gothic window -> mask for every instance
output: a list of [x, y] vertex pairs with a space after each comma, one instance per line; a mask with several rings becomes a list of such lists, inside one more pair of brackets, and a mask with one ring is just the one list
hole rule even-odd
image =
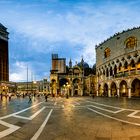
[[133, 48], [137, 45], [137, 41], [136, 37], [131, 37], [127, 38], [125, 42], [126, 48]]
[[128, 67], [128, 65], [127, 60], [124, 65], [124, 68], [127, 69]]
[[122, 64], [120, 63], [119, 67], [119, 71], [121, 71]]
[[131, 65], [132, 68], [135, 68], [135, 64], [134, 60], [132, 60], [130, 65]]
[[110, 56], [110, 50], [111, 49], [107, 48], [104, 50], [104, 57], [106, 58]]
[[106, 72], [106, 77], [108, 77], [109, 76], [108, 69], [107, 67]]

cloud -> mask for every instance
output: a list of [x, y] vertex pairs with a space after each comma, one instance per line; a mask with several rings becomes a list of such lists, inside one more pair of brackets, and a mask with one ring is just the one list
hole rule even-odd
[[[47, 73], [49, 73], [51, 62], [50, 58], [52, 52], [60, 53], [59, 55], [67, 58], [68, 59], [70, 58], [74, 61], [80, 61], [82, 55], [87, 62], [92, 66], [95, 62], [95, 45], [98, 44], [111, 36], [115, 33], [134, 26], [139, 26], [140, 20], [139, 18], [133, 18], [135, 17], [139, 17], [139, 11], [140, 12], [138, 8], [140, 3], [137, 1], [133, 2], [129, 1], [127, 3], [119, 1], [116, 2], [112, 1], [95, 2], [88, 0], [87, 2], [83, 1], [78, 1], [77, 0], [75, 4], [74, 1], [68, 2], [66, 1], [62, 3], [61, 1], [55, 0], [51, 4], [51, 1], [42, 1], [38, 3], [33, 1], [29, 4], [25, 2], [14, 2], [10, 1], [4, 5], [4, 3], [0, 5], [0, 17], [3, 22], [7, 25], [10, 32], [10, 60], [12, 64], [11, 69], [11, 74], [10, 79], [13, 80], [26, 79], [26, 68], [21, 68], [22, 64], [25, 65], [30, 62], [33, 71], [37, 72], [38, 77], [42, 77]], [[37, 67], [43, 68], [40, 71], [35, 68]], [[21, 66], [17, 63], [18, 61], [21, 65]]]
[[17, 62], [13, 64], [13, 68], [10, 75], [10, 79], [14, 79], [14, 81], [27, 81], [27, 64], [26, 63], [17, 61]]

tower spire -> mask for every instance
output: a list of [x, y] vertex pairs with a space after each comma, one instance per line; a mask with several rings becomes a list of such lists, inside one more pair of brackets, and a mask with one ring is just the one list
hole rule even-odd
[[72, 67], [72, 62], [70, 57], [69, 66], [71, 69]]
[[83, 56], [82, 54], [81, 63], [82, 68], [84, 65], [84, 61]]

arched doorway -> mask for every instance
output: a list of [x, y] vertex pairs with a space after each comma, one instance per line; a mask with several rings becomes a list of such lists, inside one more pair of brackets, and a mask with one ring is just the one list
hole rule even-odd
[[69, 89], [70, 91], [69, 87], [69, 83], [68, 79], [64, 78], [63, 78], [59, 80], [59, 89], [58, 93], [59, 95], [64, 96], [67, 94], [69, 94]]
[[77, 78], [73, 80], [73, 95], [76, 96], [80, 95], [80, 80]]
[[131, 85], [131, 89], [132, 95], [133, 96], [139, 97], [138, 96], [140, 97], [140, 80], [138, 79], [134, 79]]
[[105, 82], [104, 89], [103, 97], [104, 96], [108, 96], [108, 86]]
[[117, 88], [115, 82], [112, 82], [111, 87], [111, 96], [114, 96], [112, 97], [117, 96]]
[[120, 84], [120, 96], [124, 97], [128, 96], [128, 92], [127, 85], [126, 81], [122, 80]]

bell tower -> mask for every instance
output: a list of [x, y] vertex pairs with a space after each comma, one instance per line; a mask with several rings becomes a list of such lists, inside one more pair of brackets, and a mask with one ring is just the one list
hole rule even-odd
[[5, 27], [0, 23], [0, 81], [9, 81], [9, 63], [8, 48], [8, 35], [9, 33], [7, 32], [7, 28]]

